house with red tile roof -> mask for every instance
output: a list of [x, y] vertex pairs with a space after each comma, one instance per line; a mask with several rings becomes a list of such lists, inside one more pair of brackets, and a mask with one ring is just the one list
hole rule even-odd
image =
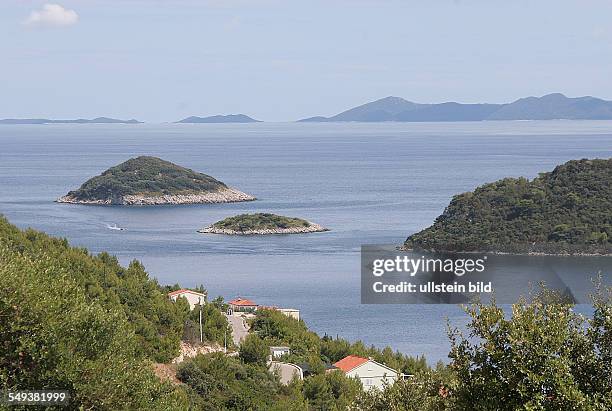
[[374, 388], [383, 389], [385, 385], [391, 385], [398, 379], [399, 373], [395, 370], [371, 359], [350, 355], [333, 364], [336, 369], [342, 371], [348, 377], [359, 379], [366, 390]]
[[180, 297], [186, 298], [192, 311], [197, 304], [205, 305], [207, 296], [206, 294], [187, 289], [181, 289], [168, 293], [168, 297], [173, 301], [175, 301]]
[[240, 298], [236, 298], [228, 302], [230, 314], [234, 312], [251, 312], [257, 310], [258, 306], [256, 303], [251, 300], [247, 299]]

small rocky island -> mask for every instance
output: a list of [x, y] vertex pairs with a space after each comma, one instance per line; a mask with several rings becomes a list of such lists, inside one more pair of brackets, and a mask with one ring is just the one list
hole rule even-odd
[[472, 192], [456, 195], [443, 213], [437, 218], [432, 226], [408, 237], [402, 248], [454, 252], [481, 252], [525, 254], [580, 255], [612, 255], [612, 159], [583, 159], [570, 161], [532, 180], [524, 178], [507, 178], [481, 186]]
[[255, 200], [255, 197], [232, 188], [210, 176], [177, 165], [156, 157], [142, 156], [126, 161], [105, 171], [101, 175], [94, 177], [87, 181], [79, 188], [58, 199], [57, 202], [64, 203], [98, 205], [167, 205], [238, 202]]
[[329, 230], [317, 224], [298, 218], [287, 217], [268, 213], [257, 213], [255, 214], [244, 214], [224, 219], [198, 231], [201, 233], [206, 233], [232, 235], [257, 235], [280, 234], [294, 234], [320, 232], [329, 231]]

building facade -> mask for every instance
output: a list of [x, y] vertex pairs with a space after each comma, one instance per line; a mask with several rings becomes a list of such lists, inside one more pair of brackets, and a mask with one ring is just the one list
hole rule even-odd
[[366, 390], [375, 388], [382, 390], [385, 385], [390, 385], [396, 382], [399, 376], [397, 371], [391, 368], [370, 359], [356, 356], [350, 355], [335, 363], [334, 364], [335, 368], [345, 373], [347, 377], [358, 378]]
[[186, 298], [190, 306], [190, 309], [193, 310], [197, 304], [204, 305], [206, 302], [206, 298], [207, 298], [206, 294], [197, 292], [191, 290], [185, 289], [181, 289], [168, 293], [168, 297], [173, 301], [175, 301], [180, 297]]
[[279, 311], [287, 316], [291, 318], [293, 318], [299, 321], [300, 319], [300, 311], [296, 309], [288, 308], [279, 308], [278, 311]]
[[228, 312], [232, 315], [235, 312], [252, 312], [258, 309], [258, 304], [248, 299], [237, 298], [228, 302], [229, 308]]

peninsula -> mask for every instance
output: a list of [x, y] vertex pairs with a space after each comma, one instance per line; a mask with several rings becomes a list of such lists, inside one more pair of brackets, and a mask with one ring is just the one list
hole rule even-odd
[[455, 252], [484, 252], [526, 254], [583, 255], [612, 255], [612, 159], [583, 159], [570, 161], [532, 180], [524, 178], [507, 178], [481, 186], [472, 192], [464, 193], [454, 197], [442, 215], [437, 218], [432, 226], [408, 237], [402, 248]]
[[329, 231], [329, 230], [317, 224], [298, 218], [287, 217], [268, 213], [257, 213], [255, 214], [244, 214], [224, 219], [198, 231], [201, 233], [206, 233], [232, 235], [257, 235], [280, 234], [295, 234], [319, 232]]
[[208, 175], [196, 172], [156, 157], [142, 156], [126, 161], [105, 171], [101, 175], [94, 177], [87, 181], [79, 188], [58, 199], [57, 202], [64, 203], [100, 205], [166, 205], [239, 202], [256, 200], [254, 197], [232, 188]]

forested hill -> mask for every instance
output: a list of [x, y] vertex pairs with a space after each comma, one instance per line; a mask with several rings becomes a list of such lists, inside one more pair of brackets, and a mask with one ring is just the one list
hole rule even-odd
[[78, 200], [105, 200], [111, 198], [119, 198], [125, 196], [145, 193], [150, 195], [175, 194], [189, 192], [205, 192], [214, 191], [226, 187], [226, 185], [210, 176], [174, 164], [156, 157], [140, 156], [126, 161], [105, 171], [100, 175], [85, 182], [78, 190], [72, 191], [67, 194]]
[[612, 254], [612, 159], [582, 160], [570, 161], [530, 181], [524, 178], [508, 178], [480, 186], [474, 191], [455, 196], [443, 214], [439, 216], [431, 227], [409, 236], [404, 247], [443, 251], [479, 251], [523, 253], [580, 254]]
[[66, 240], [56, 239], [30, 229], [22, 231], [13, 226], [0, 216], [0, 345], [0, 385], [17, 389], [63, 388], [70, 391], [74, 401], [88, 409], [178, 409], [184, 405], [184, 394], [160, 382], [150, 368], [149, 361], [168, 361], [177, 355], [188, 310], [187, 303], [172, 304], [156, 281], [149, 279], [141, 264], [135, 261], [127, 268], [121, 267], [115, 258], [105, 253], [93, 257], [86, 249], [70, 247]]

